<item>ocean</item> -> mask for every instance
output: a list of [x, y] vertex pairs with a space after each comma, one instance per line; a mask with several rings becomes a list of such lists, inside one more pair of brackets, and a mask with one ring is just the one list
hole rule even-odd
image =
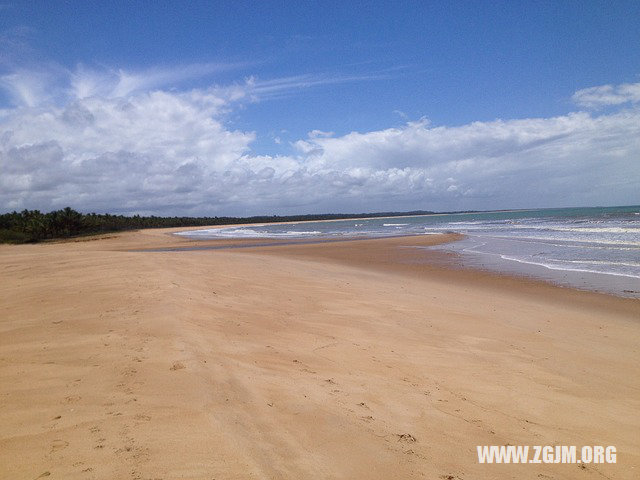
[[568, 208], [428, 215], [298, 223], [288, 224], [262, 224], [243, 227], [233, 226], [217, 229], [199, 230], [179, 233], [194, 238], [331, 238], [372, 237], [429, 234], [452, 232], [464, 234], [464, 240], [430, 248], [456, 252], [465, 266], [537, 278], [567, 286], [610, 293], [621, 296], [640, 298], [640, 206], [611, 207]]

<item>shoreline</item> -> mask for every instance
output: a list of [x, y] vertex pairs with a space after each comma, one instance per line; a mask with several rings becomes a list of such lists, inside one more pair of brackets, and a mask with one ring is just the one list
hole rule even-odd
[[[147, 252], [138, 249], [232, 244], [229, 240], [192, 241], [169, 234], [180, 228], [119, 233], [96, 239], [45, 244], [0, 246], [0, 303], [3, 308], [0, 343], [0, 477], [68, 479], [115, 478], [341, 478], [384, 479], [394, 477], [463, 478], [574, 478], [592, 473], [620, 479], [633, 478], [640, 467], [638, 349], [640, 338], [638, 301], [488, 273], [415, 262], [416, 249], [399, 248], [411, 243], [431, 244], [448, 238], [434, 235], [260, 247], [236, 249]], [[618, 464], [562, 465], [478, 465], [475, 445], [616, 445]], [[432, 252], [446, 263], [448, 254]]]
[[[463, 238], [461, 234], [441, 234], [439, 235], [415, 235], [361, 239], [355, 239], [348, 242], [326, 242], [288, 244], [288, 248], [282, 248], [276, 245], [265, 247], [254, 246], [255, 252], [288, 258], [301, 258], [318, 261], [330, 261], [336, 264], [375, 270], [389, 274], [448, 282], [457, 282], [489, 292], [504, 289], [513, 289], [516, 284], [518, 293], [533, 296], [542, 294], [554, 299], [585, 303], [597, 308], [602, 305], [606, 307], [640, 315], [640, 302], [634, 298], [620, 296], [607, 292], [582, 289], [559, 284], [532, 276], [498, 272], [488, 269], [467, 266], [455, 252], [436, 250], [420, 250], [425, 247], [445, 245]], [[389, 246], [395, 249], [390, 251]]]
[[[333, 241], [343, 237], [348, 240], [420, 234], [422, 229], [432, 234], [457, 232], [465, 236], [463, 240], [453, 244], [445, 245], [441, 248], [456, 252], [467, 268], [486, 270], [496, 273], [519, 277], [534, 278], [560, 286], [611, 294], [619, 297], [640, 299], [637, 283], [640, 279], [640, 271], [631, 251], [624, 256], [622, 250], [634, 250], [635, 227], [633, 222], [619, 226], [613, 221], [612, 231], [624, 229], [629, 248], [616, 247], [619, 240], [609, 238], [607, 232], [612, 229], [598, 226], [584, 229], [581, 224], [574, 228], [572, 221], [568, 221], [568, 226], [559, 226], [546, 220], [539, 227], [534, 220], [530, 226], [527, 218], [495, 217], [477, 217], [477, 213], [472, 213], [472, 218], [465, 223], [449, 219], [442, 224], [421, 223], [420, 217], [414, 217], [412, 222], [405, 223], [383, 224], [387, 219], [357, 223], [352, 220], [344, 221], [334, 228], [330, 222], [321, 222], [323, 226], [313, 227], [314, 222], [297, 222], [293, 225], [283, 224], [222, 228], [226, 233], [215, 234], [217, 229], [202, 229], [190, 238], [213, 238], [262, 239], [265, 247], [269, 243], [281, 242], [286, 239], [287, 243], [300, 242], [303, 237], [307, 243]], [[575, 242], [566, 238], [565, 230], [573, 232]], [[521, 230], [546, 233], [525, 234], [522, 238]], [[550, 239], [560, 235], [557, 245]], [[575, 212], [563, 212], [570, 216], [579, 214]], [[188, 232], [180, 232], [181, 235], [190, 236]], [[488, 212], [492, 215], [506, 212]], [[522, 216], [525, 211], [516, 212]], [[241, 228], [249, 228], [245, 233]], [[598, 210], [597, 215], [604, 214]]]
[[[546, 267], [541, 267], [525, 265], [521, 268], [491, 268], [477, 262], [469, 261], [464, 254], [451, 250], [446, 250], [446, 244], [464, 240], [467, 235], [458, 233], [443, 234], [411, 234], [389, 235], [382, 237], [355, 237], [335, 238], [331, 237], [305, 238], [240, 238], [226, 237], [203, 239], [185, 236], [178, 236], [179, 238], [190, 240], [198, 245], [190, 245], [168, 246], [139, 251], [157, 252], [170, 251], [212, 250], [244, 248], [264, 248], [303, 245], [316, 245], [346, 242], [364, 242], [391, 239], [406, 239], [408, 243], [421, 237], [439, 239], [434, 242], [428, 239], [424, 244], [418, 241], [416, 245], [407, 245], [407, 248], [442, 247], [442, 251], [432, 250], [422, 250], [423, 255], [412, 255], [413, 262], [423, 264], [430, 264], [432, 268], [437, 266], [444, 272], [453, 269], [462, 271], [475, 272], [488, 278], [494, 277], [536, 283], [551, 287], [609, 296], [624, 299], [638, 300], [638, 292], [628, 292], [618, 293], [614, 291], [590, 286], [579, 287], [573, 282], [564, 282], [556, 277], [530, 273], [536, 269], [540, 270]], [[606, 277], [606, 273], [582, 272], [583, 276]], [[570, 274], [576, 273], [575, 278], [579, 278], [579, 272], [570, 272]], [[176, 231], [168, 234], [175, 235]], [[601, 277], [600, 282], [605, 282]]]

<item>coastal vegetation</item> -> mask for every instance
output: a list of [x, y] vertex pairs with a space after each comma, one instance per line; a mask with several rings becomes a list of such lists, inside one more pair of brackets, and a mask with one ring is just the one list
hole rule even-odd
[[131, 216], [89, 213], [85, 214], [68, 207], [63, 209], [44, 213], [38, 210], [30, 210], [16, 211], [0, 215], [0, 243], [29, 243], [80, 236], [146, 228], [156, 228], [206, 226], [248, 223], [267, 223], [293, 221], [328, 220], [332, 219], [385, 217], [407, 215], [417, 215], [435, 213], [427, 211], [366, 213], [350, 214], [313, 214], [284, 216], [220, 217], [168, 217], [135, 215]]

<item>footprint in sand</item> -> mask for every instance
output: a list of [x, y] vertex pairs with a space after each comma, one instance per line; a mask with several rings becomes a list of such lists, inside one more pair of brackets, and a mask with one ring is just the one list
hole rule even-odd
[[180, 362], [174, 362], [174, 363], [170, 368], [171, 371], [174, 371], [184, 369], [186, 368], [184, 364]]
[[50, 453], [53, 453], [60, 450], [64, 449], [69, 446], [69, 442], [63, 440], [57, 439], [51, 443], [51, 448]]

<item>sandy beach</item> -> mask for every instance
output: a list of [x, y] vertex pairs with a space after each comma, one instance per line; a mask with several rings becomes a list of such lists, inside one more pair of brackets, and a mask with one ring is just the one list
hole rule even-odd
[[[88, 237], [79, 241], [0, 247], [0, 479], [406, 479], [632, 479], [640, 477], [640, 301], [550, 286], [539, 282], [443, 266], [447, 258], [432, 262], [414, 247], [453, 239], [443, 235], [232, 249], [180, 251], [142, 251], [152, 249], [231, 244], [232, 240], [199, 242], [170, 235], [173, 228]], [[614, 445], [618, 451], [616, 464], [559, 464], [479, 465], [476, 445]]]

